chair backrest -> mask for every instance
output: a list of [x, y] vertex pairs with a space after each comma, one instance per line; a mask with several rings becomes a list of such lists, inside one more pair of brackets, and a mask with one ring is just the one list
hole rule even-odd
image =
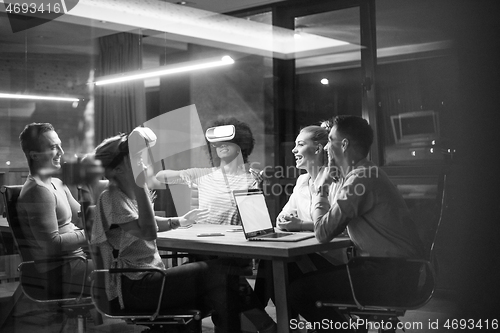
[[[119, 314], [123, 314], [120, 311], [120, 307], [117, 299], [110, 302], [108, 299], [106, 292], [106, 284], [105, 280], [107, 275], [107, 273], [96, 274], [92, 273], [92, 279], [91, 290], [92, 300], [96, 307], [101, 313], [112, 316]], [[90, 244], [90, 240], [88, 249], [94, 264], [95, 271], [106, 270], [105, 269], [100, 249], [97, 245]], [[93, 209], [89, 211], [93, 211]]]
[[0, 191], [2, 192], [4, 200], [6, 217], [13, 235], [14, 240], [17, 246], [17, 248], [21, 256], [22, 261], [32, 261], [33, 259], [28, 242], [27, 241], [21, 226], [20, 223], [17, 207], [17, 202], [23, 186], [21, 185], [3, 185]]
[[372, 275], [368, 284], [365, 276], [358, 274], [352, 276], [352, 287], [355, 291], [356, 300], [365, 307], [369, 307], [399, 309], [405, 310], [418, 308], [427, 302], [432, 296], [434, 289], [434, 276], [430, 263], [424, 260], [416, 260], [401, 258], [373, 257], [355, 257], [350, 260], [349, 265], [349, 270], [355, 270], [359, 268], [368, 266], [377, 267], [378, 270], [391, 273], [386, 275], [382, 274], [379, 277]]
[[[100, 249], [99, 247], [91, 243], [92, 226], [95, 218], [96, 210], [96, 204], [100, 195], [109, 183], [106, 181], [100, 181], [98, 185], [89, 191], [89, 187], [81, 187], [78, 189], [81, 206], [82, 215], [81, 217], [85, 230], [89, 253], [94, 265], [94, 269], [97, 271], [105, 269]], [[117, 301], [109, 302], [107, 296], [105, 286], [106, 274], [93, 274], [91, 288], [92, 300], [97, 310], [101, 313], [112, 316], [119, 311], [119, 305]], [[84, 193], [86, 191], [89, 193]]]
[[[371, 280], [370, 291], [365, 295], [358, 296], [365, 299], [359, 300], [361, 304], [381, 307], [405, 309], [414, 309], [420, 307], [428, 302], [431, 298], [434, 292], [437, 269], [437, 264], [434, 257], [435, 244], [441, 223], [447, 206], [446, 202], [447, 188], [447, 173], [444, 172], [438, 176], [438, 184], [435, 209], [436, 213], [430, 246], [426, 250], [426, 256], [425, 260], [416, 260], [400, 258], [382, 258], [364, 257], [352, 258], [350, 262], [350, 266], [362, 265], [364, 261], [376, 262], [380, 260], [380, 263], [390, 265], [387, 270], [397, 271], [396, 279], [388, 284], [384, 280], [380, 286], [374, 285]], [[363, 290], [362, 285], [367, 282], [363, 280], [357, 282], [353, 280], [354, 289]], [[390, 290], [386, 289], [389, 284], [391, 286]]]

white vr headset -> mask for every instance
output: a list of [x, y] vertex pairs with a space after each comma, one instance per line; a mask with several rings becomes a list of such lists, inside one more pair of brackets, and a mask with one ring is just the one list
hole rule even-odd
[[222, 126], [212, 127], [207, 129], [205, 134], [206, 140], [212, 143], [213, 142], [229, 141], [232, 140], [235, 136], [235, 126], [233, 125], [224, 125]]

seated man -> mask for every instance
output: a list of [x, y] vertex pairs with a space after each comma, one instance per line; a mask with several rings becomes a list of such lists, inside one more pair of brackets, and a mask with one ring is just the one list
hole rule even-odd
[[[18, 201], [19, 222], [29, 245], [30, 253], [35, 260], [46, 259], [56, 259], [65, 256], [85, 256], [81, 246], [86, 245], [86, 238], [78, 217], [80, 206], [60, 179], [50, 176], [61, 167], [61, 158], [64, 153], [60, 140], [52, 125], [48, 123], [33, 123], [26, 126], [20, 135], [20, 142], [27, 159], [30, 172], [20, 194]], [[72, 297], [76, 296], [81, 292], [84, 272], [89, 273], [93, 267], [90, 259], [87, 264], [81, 260], [67, 262], [57, 261], [36, 264], [35, 278], [49, 290], [49, 298]], [[89, 296], [88, 287], [85, 294]]]
[[[366, 159], [373, 140], [373, 131], [367, 121], [359, 117], [351, 116], [337, 116], [334, 120], [325, 149], [329, 157], [329, 169], [315, 184], [317, 190], [312, 199], [312, 214], [316, 238], [321, 242], [328, 242], [343, 232], [346, 227], [358, 255], [380, 257], [423, 258], [423, 248], [415, 227], [403, 198], [384, 172]], [[345, 265], [332, 266], [306, 274], [292, 283], [290, 296], [292, 307], [310, 323], [328, 322], [327, 327], [315, 327], [321, 331], [330, 331], [336, 323], [346, 320], [332, 308], [317, 308], [314, 303], [319, 300], [333, 300], [341, 302], [352, 302], [351, 291]], [[398, 280], [402, 271], [374, 265], [367, 267], [356, 267], [350, 271], [354, 280], [369, 278], [388, 284]], [[334, 180], [338, 180], [338, 186], [329, 187]], [[366, 290], [371, 293], [370, 286], [365, 284]], [[327, 192], [329, 188], [335, 189], [332, 194]]]

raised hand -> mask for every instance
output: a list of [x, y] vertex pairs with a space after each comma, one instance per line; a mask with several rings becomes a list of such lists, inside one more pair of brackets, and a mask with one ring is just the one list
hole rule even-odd
[[338, 170], [336, 166], [332, 167], [328, 166], [330, 167], [325, 167], [316, 178], [314, 185], [314, 188], [312, 189], [312, 193], [317, 194], [321, 192], [325, 192], [324, 194], [328, 195], [328, 190], [332, 183], [337, 181], [338, 179]]
[[202, 220], [208, 217], [209, 211], [208, 209], [194, 209], [179, 217], [180, 226], [184, 226], [196, 223], [197, 220]]
[[[157, 138], [154, 132], [150, 129], [146, 127], [136, 127], [128, 136], [128, 144], [130, 160], [135, 181], [137, 185], [143, 187], [143, 184], [146, 182], [145, 175], [148, 165], [144, 162], [149, 160], [148, 151], [149, 148], [155, 145]], [[152, 161], [148, 162], [152, 164]]]

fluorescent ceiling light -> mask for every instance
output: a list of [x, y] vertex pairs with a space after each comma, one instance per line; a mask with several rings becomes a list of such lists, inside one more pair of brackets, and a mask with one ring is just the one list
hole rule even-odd
[[115, 83], [148, 78], [185, 72], [223, 66], [233, 64], [234, 60], [229, 56], [222, 56], [224, 57], [209, 60], [195, 61], [188, 62], [172, 65], [162, 66], [150, 69], [141, 70], [118, 74], [100, 77], [96, 79], [95, 84], [98, 86]]
[[48, 96], [30, 95], [20, 94], [0, 93], [0, 98], [9, 99], [13, 99], [34, 100], [41, 100], [60, 101], [77, 102], [80, 100], [77, 98], [68, 98], [64, 97]]

